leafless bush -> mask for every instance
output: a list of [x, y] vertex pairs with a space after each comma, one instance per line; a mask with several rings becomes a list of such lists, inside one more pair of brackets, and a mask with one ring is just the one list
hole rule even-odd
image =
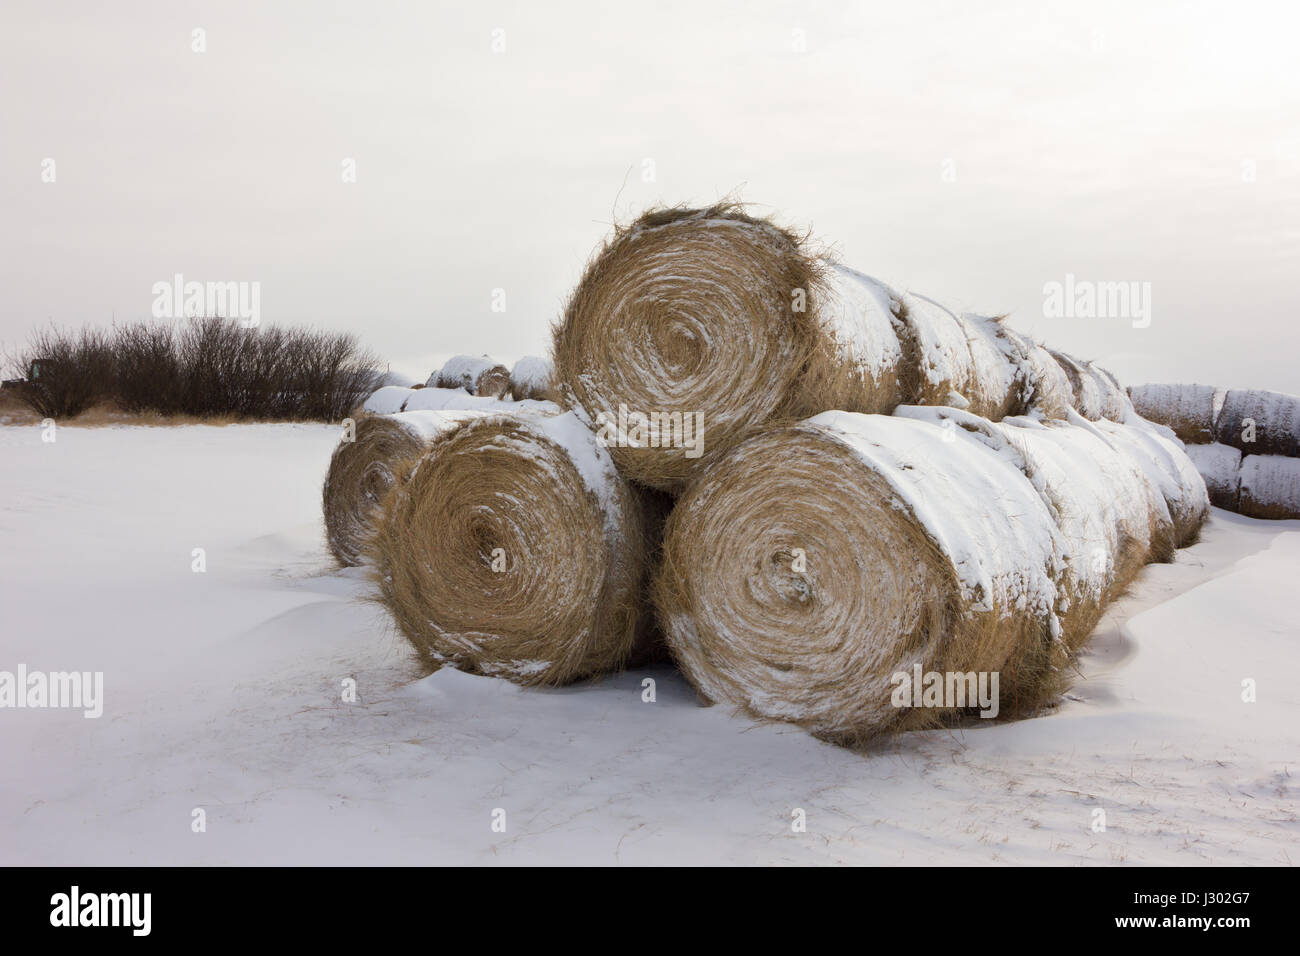
[[90, 330], [71, 332], [50, 327], [36, 332], [12, 364], [19, 375], [26, 378], [37, 360], [39, 376], [21, 388], [22, 399], [44, 417], [72, 417], [97, 401], [113, 400], [126, 411], [202, 417], [225, 416], [256, 420], [340, 420], [376, 387], [380, 373], [376, 356], [361, 349], [354, 335], [301, 328], [266, 327], [247, 329], [230, 319], [202, 318], [180, 325], [142, 322], [116, 326], [109, 332]]
[[37, 330], [30, 337], [26, 346], [11, 361], [15, 374], [28, 380], [19, 390], [20, 397], [32, 410], [43, 417], [58, 418], [75, 416], [112, 391], [113, 363], [110, 337], [101, 330], [85, 328], [77, 331], [60, 329], [51, 325]]

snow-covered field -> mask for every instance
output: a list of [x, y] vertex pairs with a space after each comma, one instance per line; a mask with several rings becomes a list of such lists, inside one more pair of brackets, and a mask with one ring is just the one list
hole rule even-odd
[[[260, 425], [225, 427], [62, 429], [50, 444], [37, 427], [0, 427], [0, 671], [103, 671], [104, 715], [88, 720], [77, 710], [0, 709], [0, 864], [267, 863], [776, 863], [1287, 864], [1300, 861], [1300, 619], [1300, 521], [1264, 523], [1216, 510], [1200, 542], [1171, 565], [1149, 568], [1096, 634], [1071, 697], [1055, 712], [1036, 719], [906, 735], [863, 755], [820, 743], [796, 729], [752, 723], [721, 708], [704, 708], [671, 668], [638, 671], [563, 690], [537, 691], [446, 670], [421, 680], [361, 573], [333, 569], [323, 547], [318, 490], [338, 430], [324, 426]], [[347, 678], [357, 680], [358, 702], [342, 700]], [[643, 702], [644, 678], [656, 680], [656, 701]], [[796, 808], [806, 812], [806, 833], [791, 829]], [[1257, 701], [1242, 702], [1245, 680], [1255, 681]], [[201, 807], [207, 831], [191, 828]], [[207, 570], [192, 570], [201, 547]]]

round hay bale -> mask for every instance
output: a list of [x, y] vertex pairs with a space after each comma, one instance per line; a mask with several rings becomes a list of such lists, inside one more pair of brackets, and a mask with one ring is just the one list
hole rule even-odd
[[972, 405], [967, 393], [974, 377], [974, 366], [966, 329], [955, 313], [925, 296], [909, 293], [903, 296], [902, 330], [900, 335], [905, 357], [900, 373], [906, 404], [968, 408]]
[[1052, 658], [1058, 670], [1088, 638], [1108, 603], [1121, 592], [1156, 553], [1165, 559], [1175, 550], [1173, 522], [1163, 498], [1131, 459], [1077, 413], [1070, 420], [1041, 422], [1027, 418], [1008, 419], [999, 425], [1005, 436], [1021, 454], [1025, 473], [1048, 507], [1063, 539], [1063, 563], [1057, 574], [1060, 639], [1065, 655]]
[[824, 335], [820, 352], [831, 351], [830, 359], [811, 362], [801, 386], [803, 395], [796, 404], [820, 411], [831, 408], [865, 412], [888, 412], [905, 399], [900, 377], [905, 358], [901, 337], [906, 326], [901, 295], [875, 278], [828, 259], [820, 259], [820, 299], [816, 304]]
[[1240, 470], [1243, 456], [1239, 449], [1217, 443], [1191, 444], [1186, 446], [1186, 454], [1205, 482], [1211, 504], [1217, 507], [1232, 511], [1238, 511], [1241, 480]]
[[1037, 413], [1049, 419], [1065, 419], [1073, 405], [1074, 394], [1070, 379], [1062, 367], [1045, 347], [1018, 333], [1003, 323], [998, 326], [999, 333], [1009, 341], [1020, 358], [1018, 378], [1021, 384], [1021, 401], [1015, 414]]
[[429, 379], [427, 386], [452, 389], [462, 389], [472, 395], [500, 398], [510, 389], [510, 371], [503, 365], [499, 365], [486, 356], [457, 355], [448, 360], [441, 369]]
[[[1062, 644], [1067, 653], [1079, 647], [1091, 632], [1105, 604], [1121, 591], [1144, 564], [1152, 560], [1168, 560], [1175, 548], [1175, 526], [1159, 486], [1133, 458], [1130, 447], [1111, 439], [1103, 430], [1072, 411], [1066, 420], [1044, 420], [1034, 417], [1012, 417], [995, 424], [955, 409], [903, 406], [894, 415], [927, 421], [946, 427], [956, 426], [978, 437], [993, 451], [1011, 458], [1044, 501], [1062, 537], [1062, 552], [1056, 575]], [[1141, 456], [1148, 457], [1148, 448], [1141, 447]], [[1055, 665], [1062, 666], [1065, 660], [1058, 656]]]
[[322, 490], [322, 507], [328, 547], [342, 566], [357, 566], [365, 560], [373, 534], [379, 508], [391, 488], [401, 481], [435, 436], [462, 423], [474, 412], [425, 412], [363, 417], [356, 425], [353, 441], [342, 440], [333, 452]]
[[1048, 349], [1050, 355], [1054, 358], [1069, 380], [1073, 401], [1073, 408], [1085, 419], [1094, 421], [1103, 417], [1103, 396], [1099, 381], [1083, 364], [1067, 354]]
[[391, 414], [401, 411], [406, 402], [415, 390], [404, 386], [394, 386], [390, 385], [381, 387], [368, 397], [361, 408], [366, 413], [376, 415], [384, 415]]
[[1056, 592], [1051, 573], [1059, 558], [1059, 534], [1045, 505], [1010, 455], [990, 450], [984, 442], [998, 438], [899, 417], [826, 412], [806, 421], [761, 432], [714, 461], [678, 500], [668, 522], [654, 593], [661, 623], [680, 668], [706, 699], [738, 706], [754, 717], [792, 722], [826, 739], [854, 745], [887, 731], [932, 724], [959, 711], [951, 699], [931, 707], [895, 706], [900, 675], [998, 672], [1003, 712], [1029, 701], [1038, 679], [1028, 665], [1044, 660], [1051, 640]]
[[[1174, 547], [1183, 548], [1195, 543], [1209, 514], [1210, 501], [1206, 483], [1178, 439], [1167, 437], [1153, 425], [1136, 416], [1123, 423], [1101, 419], [1095, 426], [1144, 473], [1149, 483], [1159, 491], [1165, 502], [1172, 522]], [[1151, 560], [1167, 561], [1172, 559], [1172, 550], [1166, 551], [1153, 542], [1155, 552]]]
[[1126, 391], [1111, 372], [1092, 362], [1085, 362], [1083, 366], [1096, 382], [1100, 400], [1101, 418], [1119, 422], [1125, 421], [1133, 411], [1132, 404]]
[[1215, 403], [1215, 387], [1190, 384], [1145, 384], [1128, 388], [1129, 397], [1137, 413], [1144, 418], [1171, 428], [1180, 440], [1189, 443], [1209, 443], [1214, 441]]
[[552, 401], [557, 397], [553, 384], [553, 367], [551, 362], [547, 359], [536, 356], [525, 356], [517, 361], [511, 371], [510, 380], [510, 391], [515, 401], [530, 399]]
[[967, 385], [967, 397], [970, 401], [969, 411], [994, 422], [1023, 411], [1027, 381], [1021, 363], [1024, 358], [1020, 350], [1018, 341], [1002, 329], [1002, 318], [965, 313], [959, 318], [966, 332], [971, 357], [972, 375]]
[[1300, 519], [1300, 459], [1288, 457], [1267, 455], [1249, 455], [1244, 457], [1241, 464], [1239, 509], [1241, 514], [1256, 518], [1271, 519]]
[[622, 415], [699, 417], [708, 433], [703, 455], [681, 442], [616, 443], [610, 450], [622, 474], [652, 487], [676, 493], [711, 455], [722, 453], [765, 422], [804, 416], [831, 407], [887, 412], [898, 399], [895, 364], [900, 354], [893, 324], [901, 305], [885, 287], [851, 270], [837, 268], [809, 254], [804, 240], [766, 220], [754, 218], [733, 204], [708, 208], [653, 210], [617, 232], [589, 263], [554, 332], [555, 379], [565, 401], [599, 424]]
[[435, 439], [408, 479], [386, 499], [375, 539], [375, 573], [382, 600], [423, 661], [434, 667], [450, 664], [469, 672], [503, 677], [526, 685], [559, 685], [623, 666], [636, 647], [647, 571], [646, 517], [639, 494], [617, 474], [609, 454], [574, 414], [497, 414], [482, 415]]
[[1230, 390], [1225, 394], [1216, 427], [1217, 442], [1240, 449], [1247, 456], [1277, 455], [1295, 457], [1300, 454], [1300, 397], [1278, 392], [1259, 390]]

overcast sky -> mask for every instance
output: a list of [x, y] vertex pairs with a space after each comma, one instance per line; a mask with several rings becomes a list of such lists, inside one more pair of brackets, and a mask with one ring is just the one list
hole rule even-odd
[[[644, 3], [72, 3], [4, 1], [0, 14], [0, 344], [12, 348], [37, 323], [98, 323], [149, 316], [155, 283], [182, 273], [188, 280], [260, 282], [262, 321], [352, 329], [397, 369], [422, 376], [452, 352], [487, 352], [506, 360], [547, 349], [550, 323], [610, 224], [654, 203], [707, 203], [734, 193], [790, 225], [810, 227], [850, 265], [893, 284], [976, 310], [1006, 312], [1021, 331], [1112, 367], [1125, 382], [1183, 381], [1300, 390], [1300, 74], [1295, 3], [1084, 2]], [[1044, 317], [1044, 284], [1076, 280], [1150, 282], [1152, 320]], [[505, 313], [492, 311], [493, 289], [505, 289]], [[355, 160], [356, 182], [342, 181], [346, 159]]]

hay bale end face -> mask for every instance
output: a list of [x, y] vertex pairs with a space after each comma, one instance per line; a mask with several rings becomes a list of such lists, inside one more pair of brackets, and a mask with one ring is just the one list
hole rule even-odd
[[1219, 443], [1236, 447], [1248, 456], [1274, 455], [1296, 457], [1300, 454], [1300, 397], [1283, 393], [1260, 390], [1230, 390], [1225, 394], [1216, 425], [1216, 438]]
[[1251, 517], [1267, 519], [1300, 519], [1300, 458], [1265, 455], [1248, 455], [1243, 458], [1240, 473], [1240, 513]]
[[342, 440], [333, 452], [322, 490], [322, 506], [327, 542], [336, 559], [344, 566], [356, 566], [366, 561], [380, 506], [390, 490], [404, 479], [410, 468], [437, 435], [464, 422], [473, 412], [426, 412], [364, 417], [356, 425], [354, 440]]
[[704, 209], [654, 210], [617, 231], [586, 269], [554, 331], [553, 356], [557, 386], [593, 421], [617, 419], [621, 410], [639, 415], [703, 416], [708, 452], [688, 458], [686, 447], [637, 447], [630, 441], [609, 448], [622, 474], [660, 490], [678, 491], [707, 455], [732, 445], [756, 425], [775, 417], [808, 413], [799, 385], [809, 366], [834, 359], [814, 310], [821, 285], [821, 268], [795, 235], [728, 204]]
[[1129, 388], [1129, 396], [1137, 413], [1147, 419], [1170, 427], [1181, 440], [1188, 443], [1213, 443], [1215, 416], [1215, 387], [1192, 384], [1145, 384]]
[[407, 481], [386, 499], [375, 542], [376, 576], [382, 600], [422, 659], [431, 666], [453, 665], [461, 669], [532, 685], [558, 685], [621, 667], [635, 651], [638, 638], [648, 632], [642, 620], [642, 596], [647, 574], [646, 516], [638, 493], [616, 473], [611, 458], [574, 414], [486, 414], [436, 438]]
[[500, 398], [506, 394], [510, 385], [510, 372], [505, 366], [496, 363], [486, 356], [457, 355], [448, 360], [440, 370], [431, 377], [427, 386], [452, 389], [462, 389], [472, 395], [483, 397]]

